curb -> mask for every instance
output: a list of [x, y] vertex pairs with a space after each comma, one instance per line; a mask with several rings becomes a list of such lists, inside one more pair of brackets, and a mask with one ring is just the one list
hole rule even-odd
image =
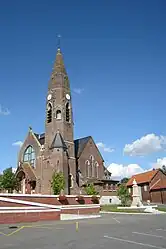
[[100, 214], [117, 214], [124, 215], [122, 214], [127, 215], [155, 215], [166, 214], [166, 213], [132, 213], [118, 212], [107, 212], [101, 211]]

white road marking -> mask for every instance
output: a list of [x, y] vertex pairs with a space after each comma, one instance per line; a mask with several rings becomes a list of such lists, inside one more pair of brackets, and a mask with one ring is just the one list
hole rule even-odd
[[146, 247], [160, 249], [166, 249], [166, 248], [162, 247], [154, 246], [156, 245], [147, 244], [139, 242], [128, 240], [115, 237], [105, 236], [103, 237], [105, 238], [114, 240], [128, 243], [133, 244], [140, 245]]
[[141, 235], [154, 237], [166, 239], [166, 237], [164, 236], [156, 235], [147, 233], [133, 232], [131, 233]]
[[163, 229], [159, 228], [161, 229], [156, 229], [156, 231], [166, 231], [166, 229]]
[[115, 218], [112, 218], [118, 223], [120, 223], [120, 221]]

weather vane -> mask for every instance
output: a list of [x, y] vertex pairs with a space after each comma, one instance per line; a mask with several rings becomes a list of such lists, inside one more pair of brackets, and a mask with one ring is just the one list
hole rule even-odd
[[61, 35], [59, 33], [57, 37], [58, 39], [58, 43], [57, 46], [58, 44], [58, 49], [60, 49], [61, 45]]

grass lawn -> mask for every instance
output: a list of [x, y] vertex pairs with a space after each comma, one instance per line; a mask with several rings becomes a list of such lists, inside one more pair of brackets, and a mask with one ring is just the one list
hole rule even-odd
[[166, 207], [158, 207], [157, 209], [160, 211], [166, 212]]
[[[105, 205], [101, 206], [101, 211], [114, 212], [118, 212], [133, 213], [145, 213], [145, 212], [141, 210], [123, 209], [117, 209], [118, 205]], [[166, 207], [158, 207], [157, 209], [160, 211], [162, 211], [166, 212]]]
[[133, 213], [145, 213], [141, 210], [136, 210], [132, 209], [134, 210], [130, 209], [117, 209], [118, 205], [105, 205], [101, 206], [101, 211], [114, 212], [118, 212]]

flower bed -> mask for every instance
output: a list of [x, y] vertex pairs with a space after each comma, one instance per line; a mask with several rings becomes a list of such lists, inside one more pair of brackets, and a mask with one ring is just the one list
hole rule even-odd
[[76, 196], [76, 199], [75, 200], [80, 204], [85, 204], [85, 201], [83, 196]]

